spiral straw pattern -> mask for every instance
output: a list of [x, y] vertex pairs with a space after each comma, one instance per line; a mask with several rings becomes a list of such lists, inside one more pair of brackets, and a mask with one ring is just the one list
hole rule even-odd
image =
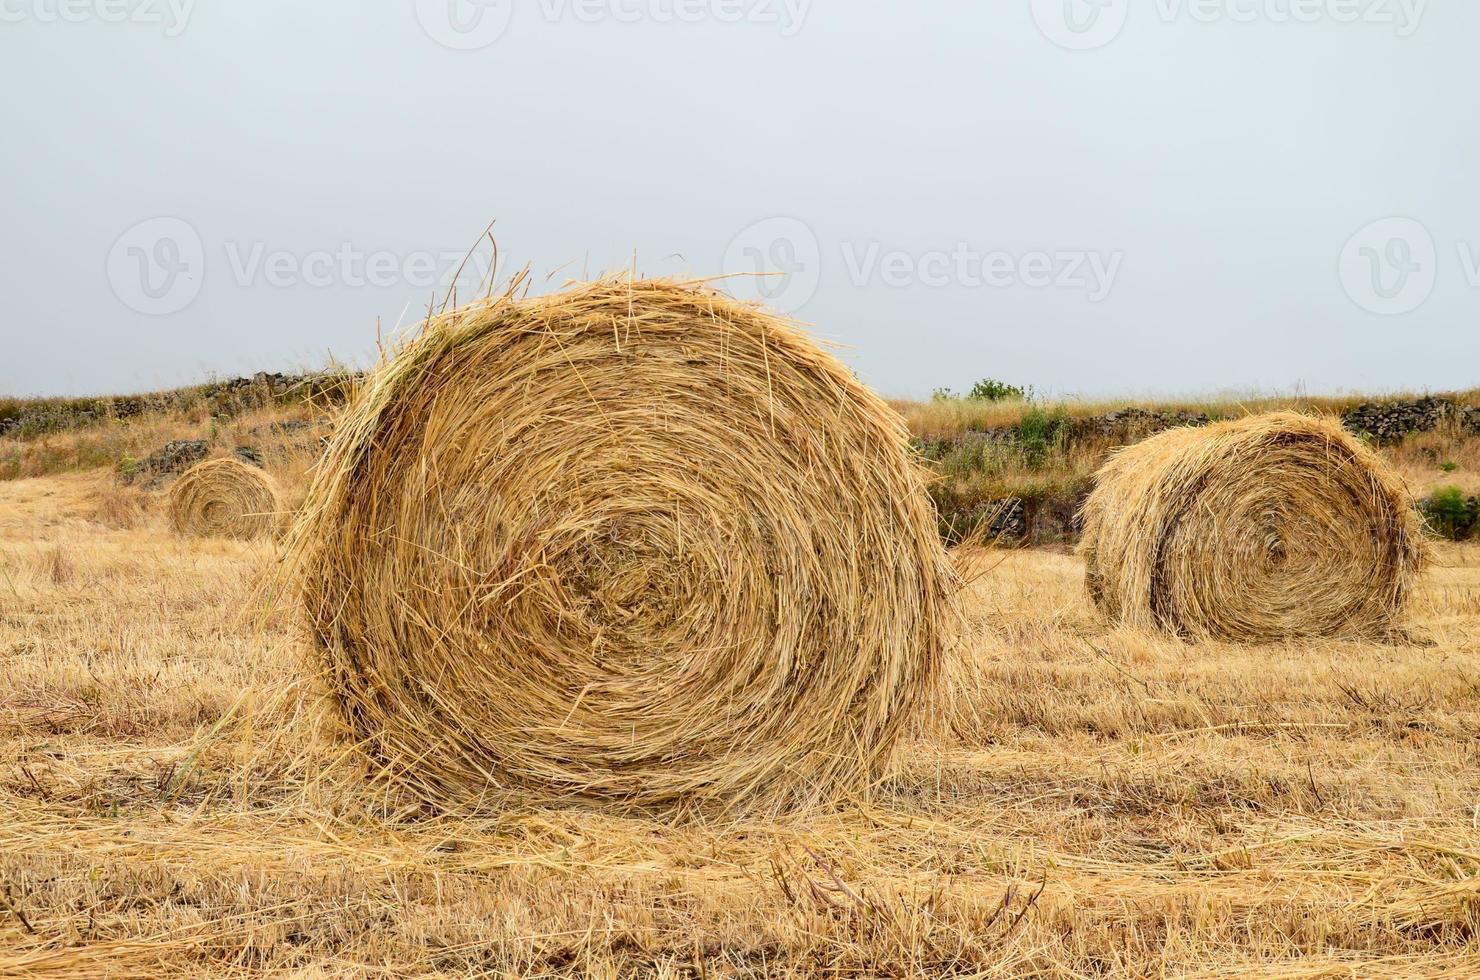
[[1273, 413], [1196, 428], [1175, 428], [1120, 451], [1100, 471], [1082, 513], [1088, 588], [1096, 602], [1113, 620], [1190, 638], [1259, 642], [1295, 637], [1381, 637], [1394, 631], [1426, 558], [1421, 522], [1404, 484], [1374, 452], [1329, 420], [1292, 413]]
[[793, 325], [700, 284], [604, 278], [547, 298], [495, 298], [442, 315], [376, 372], [338, 426], [295, 530], [304, 600], [317, 652], [348, 730], [382, 771], [433, 800], [480, 798], [501, 788], [646, 806], [782, 807], [860, 790], [933, 692], [940, 669], [953, 578], [901, 419]]
[[232, 458], [206, 460], [189, 469], [171, 486], [168, 496], [168, 514], [170, 526], [178, 533], [192, 536], [252, 539], [270, 534], [278, 521], [279, 499], [277, 488], [269, 476], [260, 469]]

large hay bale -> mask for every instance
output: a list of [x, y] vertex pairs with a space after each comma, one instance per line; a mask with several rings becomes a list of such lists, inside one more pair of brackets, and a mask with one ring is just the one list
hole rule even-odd
[[340, 422], [304, 506], [295, 539], [312, 636], [348, 729], [379, 766], [429, 799], [477, 798], [499, 787], [644, 805], [779, 807], [862, 787], [931, 692], [940, 670], [951, 574], [901, 419], [792, 325], [698, 284], [607, 279], [546, 298], [489, 300], [441, 316], [375, 374]]
[[1421, 524], [1405, 486], [1379, 456], [1332, 421], [1291, 413], [1273, 413], [1196, 428], [1173, 429], [1118, 452], [1097, 474], [1096, 487], [1083, 508], [1083, 548], [1090, 594], [1110, 617], [1132, 625], [1196, 639], [1213, 638], [1255, 642], [1302, 636], [1378, 638], [1393, 631], [1426, 556]]
[[278, 518], [278, 492], [271, 478], [261, 470], [232, 458], [218, 458], [199, 463], [185, 472], [171, 487], [168, 496], [169, 525], [178, 533], [196, 536], [250, 539], [267, 535], [272, 531]]

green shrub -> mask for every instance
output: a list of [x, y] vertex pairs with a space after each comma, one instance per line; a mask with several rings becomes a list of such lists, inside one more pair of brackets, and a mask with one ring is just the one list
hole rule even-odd
[[1426, 499], [1420, 502], [1420, 508], [1430, 528], [1439, 535], [1454, 540], [1460, 540], [1469, 536], [1480, 519], [1480, 500], [1474, 497], [1466, 498], [1458, 486], [1446, 486], [1437, 489]]
[[1028, 394], [1023, 387], [1012, 385], [993, 379], [987, 378], [979, 381], [972, 387], [966, 397], [970, 400], [993, 402], [1007, 400], [1025, 400]]
[[1446, 473], [1453, 472], [1458, 469], [1458, 464], [1451, 460], [1447, 460], [1440, 464], [1440, 469]]
[[1036, 469], [1043, 464], [1051, 452], [1063, 449], [1068, 435], [1070, 418], [1064, 407], [1058, 406], [1051, 413], [1039, 408], [1033, 408], [1024, 412], [1017, 427], [1016, 442], [1028, 466]]

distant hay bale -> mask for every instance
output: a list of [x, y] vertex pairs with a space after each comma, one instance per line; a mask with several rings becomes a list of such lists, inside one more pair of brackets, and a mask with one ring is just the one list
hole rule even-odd
[[778, 808], [860, 789], [931, 695], [940, 672], [952, 576], [901, 418], [794, 326], [701, 285], [606, 278], [548, 298], [494, 298], [441, 316], [374, 375], [340, 422], [304, 504], [293, 545], [316, 649], [347, 728], [381, 770], [431, 800], [475, 799], [503, 787], [542, 795], [683, 808]]
[[278, 494], [272, 479], [261, 470], [232, 458], [218, 458], [199, 463], [188, 470], [171, 486], [168, 497], [168, 514], [171, 527], [178, 533], [195, 536], [252, 539], [271, 533], [278, 518]]
[[1173, 429], [1120, 451], [1097, 474], [1096, 487], [1083, 508], [1083, 544], [1090, 594], [1108, 616], [1131, 625], [1193, 638], [1259, 642], [1295, 637], [1382, 637], [1394, 631], [1427, 555], [1419, 519], [1404, 484], [1378, 455], [1331, 421], [1292, 413], [1273, 413], [1196, 428]]

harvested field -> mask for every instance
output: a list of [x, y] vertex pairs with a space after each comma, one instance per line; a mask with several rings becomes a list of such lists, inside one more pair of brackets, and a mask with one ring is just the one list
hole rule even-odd
[[171, 536], [157, 499], [135, 520], [111, 521], [112, 478], [96, 472], [13, 481], [0, 488], [0, 975], [62, 976], [521, 974], [526, 976], [883, 975], [1459, 976], [1480, 974], [1475, 938], [1480, 919], [1480, 546], [1444, 544], [1412, 599], [1412, 618], [1437, 644], [1427, 648], [1322, 640], [1246, 646], [1186, 643], [1103, 624], [1084, 593], [1079, 558], [1046, 550], [990, 556], [967, 596], [970, 705], [980, 720], [963, 738], [915, 739], [865, 797], [784, 817], [689, 824], [515, 797], [497, 814], [437, 813], [390, 790], [368, 791], [357, 764], [325, 732], [316, 686], [300, 678], [302, 649], [283, 612], [254, 616], [272, 544]]

